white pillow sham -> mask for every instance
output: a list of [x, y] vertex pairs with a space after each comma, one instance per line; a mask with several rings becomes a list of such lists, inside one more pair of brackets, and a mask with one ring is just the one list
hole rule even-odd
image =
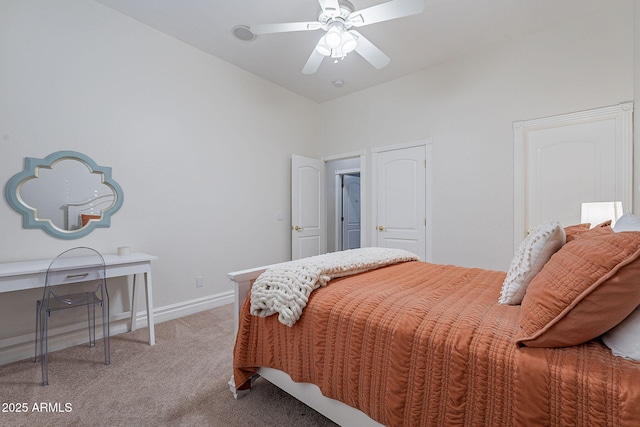
[[640, 361], [640, 308], [637, 308], [620, 323], [601, 337], [605, 345], [611, 349], [614, 355], [637, 361]]
[[566, 243], [566, 236], [564, 230], [558, 221], [544, 222], [533, 229], [521, 244], [515, 254], [502, 287], [499, 304], [505, 304], [516, 305], [521, 303], [530, 282], [542, 269], [551, 256], [561, 248]]
[[[638, 308], [633, 312], [619, 324], [602, 336], [602, 340], [607, 347], [609, 347], [614, 355], [637, 361], [640, 361], [640, 308]], [[613, 228], [614, 232], [635, 231], [640, 231], [640, 219], [629, 212], [622, 215], [616, 222]]]
[[640, 231], [640, 219], [631, 213], [629, 212], [622, 215], [616, 222], [613, 228], [614, 232], [631, 231]]

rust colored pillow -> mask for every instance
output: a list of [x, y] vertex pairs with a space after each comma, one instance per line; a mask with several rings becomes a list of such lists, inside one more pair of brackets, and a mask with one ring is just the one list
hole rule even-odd
[[516, 340], [518, 344], [534, 347], [559, 347], [577, 345], [598, 337], [618, 324], [640, 304], [640, 232], [630, 232], [612, 233], [605, 230], [596, 235], [585, 236], [568, 243], [555, 253], [529, 285], [521, 305], [520, 330]]
[[589, 238], [604, 235], [613, 234], [614, 232], [610, 225], [611, 221], [599, 225], [584, 232], [577, 234], [574, 239], [578, 239]]
[[612, 233], [614, 231], [611, 227], [611, 219], [601, 223], [590, 229], [590, 224], [587, 223], [574, 226], [566, 227], [565, 231], [565, 235], [568, 227], [573, 229], [569, 231], [572, 233], [571, 239], [567, 235], [567, 242], [580, 238], [587, 237], [591, 237], [604, 234]]
[[580, 234], [589, 231], [590, 227], [590, 223], [584, 223], [582, 224], [572, 225], [564, 228], [567, 243], [573, 240]]

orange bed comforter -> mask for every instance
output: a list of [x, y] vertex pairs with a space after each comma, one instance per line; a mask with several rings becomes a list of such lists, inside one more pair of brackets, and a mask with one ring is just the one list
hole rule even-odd
[[407, 262], [336, 280], [313, 292], [300, 320], [292, 328], [280, 324], [275, 316], [261, 318], [250, 315], [248, 298], [243, 307], [234, 353], [234, 376], [237, 386], [244, 385], [259, 367], [272, 367], [288, 373], [294, 381], [314, 383], [319, 386], [323, 394], [357, 408], [386, 426], [531, 426], [535, 425], [640, 426], [640, 364], [616, 357], [598, 340], [578, 346], [555, 349], [517, 347], [513, 339], [517, 332], [520, 307], [497, 304], [505, 272], [493, 271], [417, 262]]

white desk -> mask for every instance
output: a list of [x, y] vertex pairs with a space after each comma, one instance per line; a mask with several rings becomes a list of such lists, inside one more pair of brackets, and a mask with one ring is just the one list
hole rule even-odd
[[[155, 345], [155, 339], [153, 311], [151, 263], [157, 257], [141, 253], [132, 253], [122, 256], [111, 254], [103, 254], [106, 266], [106, 277], [110, 278], [126, 276], [133, 276], [133, 290], [131, 310], [131, 330], [136, 330], [136, 277], [141, 274], [144, 278], [146, 298], [147, 317], [149, 329], [149, 345]], [[52, 260], [38, 260], [34, 261], [27, 261], [7, 263], [0, 263], [0, 293], [44, 287], [46, 272]], [[73, 270], [72, 265], [68, 269]]]

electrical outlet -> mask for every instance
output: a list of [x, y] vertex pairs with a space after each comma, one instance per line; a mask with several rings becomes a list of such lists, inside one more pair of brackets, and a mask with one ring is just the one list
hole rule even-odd
[[196, 279], [196, 287], [200, 288], [201, 287], [203, 286], [204, 281], [203, 276], [197, 276]]

